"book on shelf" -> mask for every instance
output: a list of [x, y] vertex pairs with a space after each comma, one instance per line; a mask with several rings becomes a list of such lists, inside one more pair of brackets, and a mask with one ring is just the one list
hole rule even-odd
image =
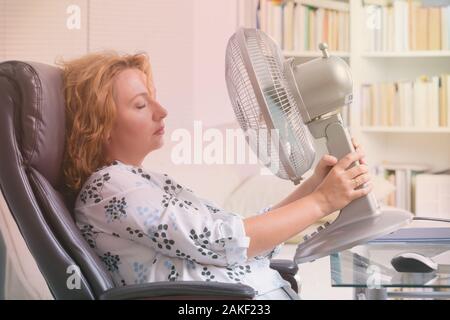
[[429, 171], [430, 169], [427, 165], [395, 163], [383, 162], [382, 164], [376, 167], [376, 173], [381, 175], [395, 187], [394, 191], [388, 194], [381, 202], [384, 205], [396, 207], [407, 210], [411, 212], [415, 212], [416, 186], [416, 176]]
[[364, 19], [366, 31], [366, 49], [369, 51], [395, 51], [450, 50], [450, 6], [425, 6], [422, 1], [414, 0], [397, 0], [395, 1], [382, 1], [378, 2], [368, 1], [364, 8]]
[[[293, 0], [289, 1], [260, 0], [257, 10], [257, 27], [271, 36], [281, 47], [284, 51], [295, 51], [299, 52], [308, 51], [318, 51], [318, 44], [321, 42], [327, 42], [330, 51], [349, 51], [349, 35], [350, 19], [348, 10], [340, 9], [330, 9], [320, 6], [316, 6], [314, 1]], [[321, 3], [333, 3], [333, 1], [321, 1]]]
[[416, 185], [417, 194], [416, 199], [416, 215], [424, 217], [434, 217], [448, 219], [450, 218], [450, 170], [446, 170], [441, 173], [436, 174], [422, 174], [417, 176]]
[[361, 125], [366, 126], [383, 126], [429, 128], [450, 128], [450, 103], [449, 99], [450, 91], [450, 83], [448, 74], [444, 74], [440, 76], [422, 76], [412, 81], [405, 81], [365, 84], [361, 85]]

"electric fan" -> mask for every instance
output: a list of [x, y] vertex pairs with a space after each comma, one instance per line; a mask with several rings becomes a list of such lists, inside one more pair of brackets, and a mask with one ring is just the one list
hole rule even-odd
[[[315, 158], [314, 139], [325, 138], [329, 153], [339, 159], [354, 150], [348, 131], [344, 125], [340, 113], [340, 108], [352, 102], [352, 80], [348, 64], [339, 57], [329, 56], [326, 44], [319, 44], [323, 56], [304, 63], [296, 63], [293, 58], [285, 59], [278, 45], [267, 35], [258, 29], [240, 28], [229, 40], [226, 51], [226, 80], [228, 91], [236, 117], [249, 145], [264, 165], [280, 178], [289, 179], [296, 185], [300, 182], [303, 174], [311, 168]], [[355, 200], [342, 209], [334, 222], [321, 227], [298, 245], [294, 260], [297, 263], [308, 262], [336, 252], [344, 250], [372, 239], [392, 232], [409, 223], [412, 219], [412, 214], [407, 211], [391, 207], [380, 207], [372, 192], [365, 196]], [[360, 164], [356, 161], [352, 166]]]

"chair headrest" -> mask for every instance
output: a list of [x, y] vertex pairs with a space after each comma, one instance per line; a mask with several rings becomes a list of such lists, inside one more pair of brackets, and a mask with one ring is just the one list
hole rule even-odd
[[15, 133], [18, 139], [24, 165], [33, 167], [38, 171], [57, 189], [61, 181], [61, 168], [64, 149], [65, 125], [65, 108], [62, 72], [60, 68], [36, 62], [8, 61], [0, 64], [0, 73], [10, 79], [17, 91], [11, 94], [12, 99], [18, 99], [14, 105], [22, 107], [16, 110], [15, 119]]

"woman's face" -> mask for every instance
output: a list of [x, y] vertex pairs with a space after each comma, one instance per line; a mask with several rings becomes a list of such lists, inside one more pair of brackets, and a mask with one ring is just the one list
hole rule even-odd
[[[164, 125], [163, 119], [167, 116], [167, 112], [156, 100], [156, 92], [153, 84], [147, 85], [147, 79], [145, 74], [137, 69], [131, 68], [121, 71], [115, 78], [113, 86], [113, 94], [115, 103], [117, 108], [116, 113], [116, 119], [106, 145], [106, 150], [109, 160], [116, 159], [128, 164], [141, 165], [144, 158], [151, 151], [159, 148], [163, 145]], [[152, 92], [147, 91], [149, 86]]]

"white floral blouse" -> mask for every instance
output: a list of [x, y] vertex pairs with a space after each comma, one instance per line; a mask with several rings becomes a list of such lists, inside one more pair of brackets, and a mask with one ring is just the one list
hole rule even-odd
[[[280, 249], [280, 245], [262, 255], [249, 259], [246, 254], [250, 239], [246, 236], [242, 217], [234, 213], [224, 211], [212, 202], [198, 197], [190, 189], [183, 187], [166, 174], [154, 173], [143, 168], [125, 164], [116, 160], [111, 165], [103, 167], [94, 172], [84, 184], [77, 198], [75, 208], [75, 219], [85, 239], [105, 264], [117, 285], [123, 285], [162, 281], [213, 281], [245, 284], [254, 288], [259, 296], [290, 284], [283, 280], [278, 272], [269, 268], [270, 260]], [[259, 214], [265, 213], [269, 208], [265, 208]]]

